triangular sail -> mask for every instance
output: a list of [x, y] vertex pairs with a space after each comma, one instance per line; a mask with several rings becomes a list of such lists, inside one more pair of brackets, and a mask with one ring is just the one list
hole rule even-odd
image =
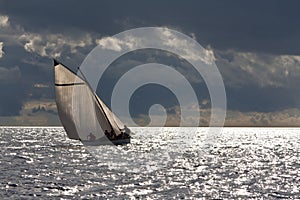
[[78, 133], [76, 129], [76, 125], [74, 123], [72, 105], [73, 91], [74, 87], [78, 86], [83, 85], [85, 84], [83, 80], [79, 81], [75, 84], [76, 76], [76, 75], [62, 65], [55, 62], [55, 80], [56, 102], [59, 116], [69, 138], [74, 139], [80, 139]]
[[124, 128], [124, 125], [118, 117], [112, 112], [110, 110], [98, 96], [96, 94], [96, 97], [102, 108], [106, 114], [113, 127], [117, 134], [121, 131], [116, 131], [117, 128], [119, 130]]
[[121, 122], [117, 123], [114, 118], [114, 115], [101, 100], [91, 89], [87, 82], [78, 76], [73, 72], [63, 65], [59, 63], [55, 62], [55, 77], [56, 99], [58, 111], [61, 121], [67, 133], [68, 137], [72, 139], [89, 140], [89, 137], [93, 136], [95, 140], [104, 136], [104, 131], [106, 130], [110, 132], [112, 128], [117, 135], [121, 133], [120, 128], [124, 128]]

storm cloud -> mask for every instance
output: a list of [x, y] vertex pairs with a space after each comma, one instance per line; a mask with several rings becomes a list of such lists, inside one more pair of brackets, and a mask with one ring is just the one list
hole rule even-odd
[[0, 104], [0, 114], [1, 116], [5, 116], [18, 115], [23, 103], [22, 96], [23, 98], [23, 89], [20, 83], [21, 73], [19, 68], [17, 67], [5, 68], [7, 67], [0, 67], [0, 89], [1, 93]]
[[[300, 108], [300, 95], [298, 87], [300, 83], [300, 28], [297, 23], [300, 18], [298, 10], [300, 2], [294, 1], [252, 1], [247, 2], [227, 1], [191, 1], [187, 2], [179, 1], [166, 2], [156, 1], [146, 2], [134, 0], [129, 2], [117, 1], [90, 1], [86, 2], [72, 1], [42, 1], [35, 0], [28, 2], [18, 0], [13, 2], [0, 0], [0, 77], [1, 89], [3, 98], [0, 102], [0, 115], [9, 115], [18, 114], [24, 102], [36, 99], [47, 98], [54, 99], [52, 57], [57, 58], [65, 64], [74, 68], [78, 67], [88, 53], [98, 44], [107, 45], [111, 48], [117, 48], [115, 41], [110, 40], [110, 36], [131, 28], [150, 26], [168, 27], [184, 33], [194, 38], [214, 56], [217, 66], [223, 77], [227, 94], [228, 109], [239, 112], [279, 112], [285, 109], [295, 109]], [[202, 101], [209, 101], [206, 95], [200, 96], [206, 83], [191, 75]], [[124, 62], [126, 66], [132, 67], [141, 63], [138, 57], [132, 57]], [[136, 108], [134, 116], [147, 114], [145, 108]], [[148, 61], [160, 61], [149, 54]], [[148, 99], [147, 106], [152, 102], [157, 103], [157, 99]], [[106, 81], [113, 81], [115, 77], [107, 77]], [[116, 69], [123, 64], [116, 63]], [[48, 87], [35, 87], [39, 85]], [[140, 90], [141, 94], [147, 93]]]

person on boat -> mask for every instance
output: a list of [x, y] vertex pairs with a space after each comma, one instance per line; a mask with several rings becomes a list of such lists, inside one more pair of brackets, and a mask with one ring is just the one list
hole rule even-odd
[[124, 127], [122, 130], [123, 131], [129, 135], [130, 135], [131, 131], [125, 124]]
[[123, 139], [122, 135], [122, 131], [120, 134], [116, 135], [116, 139], [118, 140]]
[[116, 134], [114, 130], [113, 129], [109, 132], [110, 138], [108, 139], [115, 139], [116, 138]]
[[110, 138], [110, 132], [109, 134], [108, 130], [104, 130], [106, 131], [104, 133], [107, 138]]
[[129, 129], [125, 124], [123, 129], [121, 129], [122, 133], [122, 138], [125, 139], [130, 138], [130, 134], [132, 133], [130, 129]]
[[91, 132], [90, 133], [87, 137], [88, 140], [92, 141], [96, 140], [96, 136]]

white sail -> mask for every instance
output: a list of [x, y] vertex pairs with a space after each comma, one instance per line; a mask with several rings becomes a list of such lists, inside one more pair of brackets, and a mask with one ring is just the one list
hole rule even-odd
[[77, 85], [81, 85], [85, 82], [81, 80], [80, 82], [76, 83], [75, 82], [76, 77], [74, 73], [73, 73], [62, 65], [55, 62], [55, 80], [56, 102], [59, 116], [67, 134], [69, 138], [74, 139], [80, 139], [74, 123], [73, 115], [72, 110], [72, 106], [73, 88]]
[[106, 114], [107, 114], [108, 119], [110, 119], [112, 126], [113, 126], [116, 133], [117, 134], [121, 133], [119, 132], [121, 131], [119, 130], [124, 128], [124, 125], [118, 117], [112, 112], [110, 110], [102, 101], [97, 95], [95, 95], [97, 99], [101, 105], [101, 106]]
[[92, 91], [87, 82], [82, 79], [62, 64], [55, 62], [55, 78], [56, 100], [59, 116], [69, 138], [83, 140], [89, 140], [89, 137], [94, 137], [93, 139], [105, 138], [104, 133], [105, 129], [109, 132], [114, 131], [117, 135], [121, 133], [119, 125], [124, 126], [120, 121], [118, 125], [114, 119], [114, 115], [94, 92]]

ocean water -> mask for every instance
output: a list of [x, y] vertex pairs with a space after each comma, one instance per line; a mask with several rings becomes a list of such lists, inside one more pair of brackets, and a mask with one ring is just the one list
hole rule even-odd
[[43, 199], [92, 199], [132, 199], [136, 198], [147, 199], [260, 199], [300, 199], [300, 128], [224, 128], [222, 134], [214, 135], [207, 146], [207, 128], [133, 128], [135, 134], [130, 145], [119, 146], [85, 147], [79, 142], [67, 139], [63, 128], [57, 127], [0, 127], [1, 138], [0, 145], [1, 149], [0, 160], [0, 199], [30, 199], [34, 198]]

